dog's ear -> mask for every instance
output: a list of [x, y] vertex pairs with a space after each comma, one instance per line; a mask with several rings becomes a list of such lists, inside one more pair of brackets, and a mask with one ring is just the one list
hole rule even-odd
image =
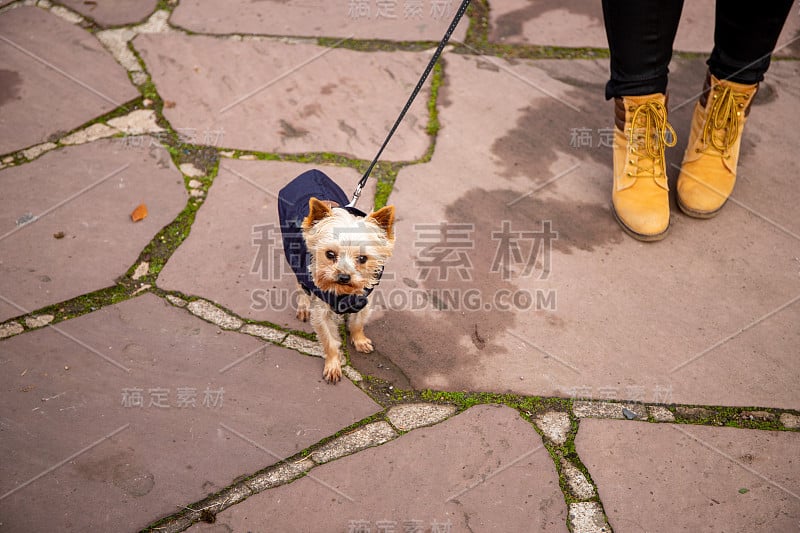
[[392, 240], [394, 237], [394, 229], [395, 211], [393, 206], [385, 206], [377, 211], [369, 214], [367, 218], [373, 221], [385, 231], [388, 239]]
[[308, 229], [322, 219], [332, 215], [332, 211], [328, 204], [312, 197], [309, 201], [309, 213], [303, 222], [302, 227], [304, 230]]

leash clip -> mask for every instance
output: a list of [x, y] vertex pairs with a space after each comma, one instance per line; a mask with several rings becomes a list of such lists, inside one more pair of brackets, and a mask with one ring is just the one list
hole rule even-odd
[[353, 194], [352, 200], [344, 207], [353, 208], [354, 208], [361, 194], [363, 187], [360, 182], [356, 188]]

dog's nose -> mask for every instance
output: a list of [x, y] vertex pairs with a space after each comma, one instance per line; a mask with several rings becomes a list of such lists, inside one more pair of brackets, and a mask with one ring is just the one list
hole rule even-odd
[[350, 274], [341, 273], [339, 274], [338, 274], [336, 279], [337, 283], [342, 284], [346, 284], [350, 282], [351, 278]]

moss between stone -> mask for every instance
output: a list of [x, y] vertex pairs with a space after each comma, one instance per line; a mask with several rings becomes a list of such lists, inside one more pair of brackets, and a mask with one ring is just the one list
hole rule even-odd
[[350, 365], [350, 358], [348, 340], [348, 331], [347, 327], [346, 320], [342, 320], [338, 326], [340, 339], [342, 339], [341, 347], [340, 349], [345, 361], [345, 365]]
[[[457, 405], [457, 414], [477, 405], [496, 404], [507, 406], [518, 411], [523, 419], [529, 422], [542, 439], [543, 444], [553, 460], [559, 479], [559, 483], [567, 505], [580, 501], [592, 501], [601, 505], [596, 486], [588, 470], [577, 454], [574, 442], [579, 426], [579, 420], [571, 414], [572, 401], [568, 399], [493, 393], [455, 392], [426, 390], [418, 391], [393, 389], [389, 383], [372, 376], [365, 375], [361, 388], [371, 396], [373, 400], [387, 408], [393, 405], [421, 402], [442, 403]], [[564, 445], [557, 446], [546, 439], [540, 428], [534, 423], [535, 415], [548, 411], [566, 412], [570, 414], [571, 427]], [[580, 500], [572, 496], [561, 463], [562, 458], [577, 468], [595, 488], [595, 496], [588, 500]]]
[[[156, 121], [158, 125], [168, 131], [170, 139], [173, 140], [173, 145], [177, 143], [178, 136], [168, 121], [164, 118], [163, 113], [164, 102], [157, 90], [144, 61], [138, 51], [133, 45], [130, 40], [127, 44], [129, 51], [133, 54], [137, 61], [140, 69], [146, 77], [145, 81], [137, 87], [143, 97], [152, 101], [151, 107], [156, 113], [157, 119]], [[128, 76], [132, 78], [130, 71]]]
[[[357, 159], [341, 154], [329, 152], [290, 154], [280, 154], [247, 150], [232, 150], [220, 149], [218, 151], [233, 152], [232, 159], [239, 159], [243, 156], [250, 156], [260, 161], [277, 161], [294, 162], [312, 165], [328, 165], [354, 169], [360, 174], [364, 173], [369, 165], [370, 161]], [[377, 209], [385, 205], [392, 190], [399, 169], [406, 165], [416, 163], [421, 161], [409, 163], [385, 162], [379, 161], [373, 169], [370, 175], [370, 179], [377, 179], [376, 194], [373, 209]]]
[[320, 37], [316, 39], [318, 46], [333, 48], [339, 48], [362, 52], [390, 51], [402, 51], [419, 52], [434, 48], [438, 45], [438, 41], [393, 41], [378, 39], [345, 39], [326, 37]]
[[407, 165], [399, 163], [378, 163], [370, 176], [377, 180], [373, 209], [378, 209], [387, 205], [390, 196], [392, 191], [400, 169]]
[[490, 23], [490, 6], [488, 0], [472, 0], [467, 10], [466, 14], [470, 22], [465, 39], [465, 43], [471, 46], [480, 47], [487, 43]]
[[[104, 114], [90, 120], [71, 130], [61, 131], [56, 132], [48, 136], [44, 141], [55, 143], [59, 147], [66, 146], [59, 143], [61, 139], [79, 131], [83, 130], [95, 124], [100, 123], [104, 124], [111, 119], [126, 115], [133, 111], [141, 109], [149, 109], [143, 106], [142, 97], [137, 97]], [[25, 159], [21, 154], [23, 149], [4, 154], [0, 154], [0, 159], [9, 156], [15, 156], [15, 164], [24, 163]]]
[[367, 394], [371, 399], [383, 407], [387, 408], [400, 403], [413, 403], [421, 401], [420, 391], [414, 391], [395, 389], [391, 383], [376, 377], [362, 374], [362, 381], [357, 384], [361, 390]]
[[[165, 290], [156, 286], [147, 290], [162, 298], [169, 296], [174, 296], [184, 300], [187, 304], [199, 300], [208, 301], [223, 311], [236, 318], [242, 321], [243, 325], [252, 325], [263, 326], [280, 332], [315, 341], [316, 337], [312, 334], [301, 330], [295, 330], [288, 328], [266, 321], [262, 321], [241, 317], [235, 313], [223, 306], [199, 296], [186, 294], [175, 290]], [[280, 346], [284, 343], [277, 341], [265, 341]], [[202, 319], [201, 317], [196, 317]]]
[[486, 43], [476, 46], [467, 44], [455, 46], [454, 53], [469, 55], [485, 55], [499, 57], [505, 59], [529, 59], [533, 60], [552, 59], [597, 59], [609, 57], [608, 49], [588, 47], [567, 47], [540, 45], [506, 44], [498, 43]]
[[428, 151], [428, 161], [433, 151], [433, 144], [440, 129], [440, 124], [438, 118], [438, 111], [437, 106], [439, 91], [443, 81], [444, 68], [442, 59], [435, 64], [431, 74], [430, 90], [430, 94], [427, 107], [429, 115], [428, 124], [426, 128], [427, 134], [432, 137], [431, 146]]
[[[571, 426], [564, 444], [558, 446], [548, 440], [540, 429], [535, 423], [530, 413], [521, 412], [521, 416], [533, 426], [542, 439], [543, 445], [553, 460], [559, 480], [559, 484], [568, 511], [571, 503], [586, 502], [593, 502], [599, 504], [610, 533], [612, 530], [610, 525], [601, 500], [597, 486], [586, 467], [582, 462], [575, 448], [575, 440], [579, 427], [579, 421], [572, 413], [572, 400], [557, 401], [556, 407], [562, 407], [567, 406], [567, 412], [569, 413]], [[588, 499], [579, 499], [573, 496], [568, 483], [562, 460], [567, 461], [582, 473], [594, 490], [594, 496]], [[567, 526], [572, 532], [572, 526], [568, 512], [567, 519]], [[546, 409], [550, 411], [559, 409]], [[544, 400], [554, 400], [548, 398]]]
[[[291, 464], [309, 458], [313, 452], [339, 437], [374, 422], [386, 420], [384, 410], [350, 425], [345, 428], [286, 459], [279, 460], [252, 474], [238, 477], [228, 486], [204, 498], [185, 507], [181, 511], [159, 519], [141, 530], [141, 533], [159, 531], [163, 525], [182, 521], [186, 522], [184, 530], [193, 524], [203, 520], [200, 510], [213, 506], [214, 501], [233, 489], [243, 486], [249, 490], [251, 496], [258, 493], [248, 487], [247, 482], [261, 475], [269, 472], [275, 465], [284, 464]], [[313, 468], [308, 471], [300, 473], [289, 480], [277, 486], [287, 485], [308, 475]], [[215, 514], [224, 510], [231, 505], [218, 506], [213, 512]]]
[[366, 170], [368, 162], [345, 155], [332, 152], [311, 152], [291, 154], [283, 154], [250, 150], [230, 150], [234, 152], [234, 158], [240, 158], [243, 156], [251, 156], [260, 161], [282, 161], [303, 163], [310, 164], [319, 164], [340, 166], [353, 168], [361, 172]]
[[[769, 408], [745, 407], [721, 407], [689, 405], [675, 406], [671, 410], [675, 416], [675, 423], [697, 425], [734, 427], [732, 428], [778, 431], [800, 431], [800, 430], [784, 427], [780, 421], [781, 414], [786, 413], [795, 414], [795, 411]], [[753, 412], [760, 413], [768, 413], [772, 415], [772, 420], [768, 420], [756, 418], [750, 419], [748, 414]]]
[[[369, 424], [381, 421], [386, 421], [385, 411], [381, 411], [356, 422], [298, 452], [290, 457], [276, 462], [250, 475], [242, 476], [235, 481], [238, 483], [245, 483], [267, 472], [277, 464], [291, 464], [310, 457], [312, 453], [334, 440]], [[201, 501], [189, 506], [190, 507], [200, 507], [203, 502], [226, 491], [232, 487], [227, 487]], [[305, 476], [308, 472], [304, 472], [291, 480], [290, 482]]]
[[61, 302], [37, 309], [10, 319], [2, 323], [18, 322], [23, 328], [23, 333], [35, 329], [41, 329], [41, 327], [29, 328], [23, 318], [44, 315], [51, 315], [55, 318], [46, 325], [55, 325], [59, 323], [97, 310], [103, 307], [116, 304], [131, 298], [133, 293], [140, 288], [129, 283], [119, 283], [119, 284], [101, 289]]
[[174, 10], [178, 3], [177, 1], [163, 0], [158, 0], [155, 11], [162, 10], [167, 11], [171, 13]]
[[[195, 198], [191, 198], [184, 209], [173, 222], [164, 227], [144, 249], [140, 255], [136, 264], [142, 261], [146, 261], [150, 263], [149, 273], [140, 279], [154, 282], [169, 258], [189, 234], [200, 204]], [[132, 275], [130, 269], [126, 275]]]
[[430, 78], [430, 93], [427, 104], [428, 114], [428, 123], [426, 127], [426, 132], [430, 138], [429, 145], [425, 153], [419, 160], [409, 163], [399, 163], [379, 162], [374, 169], [373, 173], [377, 180], [374, 209], [378, 209], [386, 205], [395, 183], [399, 172], [403, 167], [413, 164], [425, 163], [430, 161], [435, 150], [437, 136], [440, 129], [437, 106], [440, 89], [444, 79], [444, 59], [440, 59], [434, 66]]
[[477, 405], [490, 404], [496, 404], [505, 405], [519, 411], [529, 418], [541, 412], [551, 410], [566, 411], [570, 401], [558, 398], [549, 398], [534, 396], [527, 396], [505, 393], [473, 392], [462, 391], [458, 392], [424, 390], [419, 392], [419, 396], [422, 401], [437, 403], [455, 404], [460, 412]]
[[384, 410], [369, 416], [344, 428], [330, 436], [323, 439], [311, 446], [299, 452], [291, 459], [298, 458], [296, 459], [309, 457], [312, 453], [334, 440], [357, 429], [372, 423], [382, 421], [386, 421], [386, 411]]

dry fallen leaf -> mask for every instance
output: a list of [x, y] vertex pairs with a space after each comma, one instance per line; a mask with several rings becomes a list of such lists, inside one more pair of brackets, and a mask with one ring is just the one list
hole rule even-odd
[[163, 105], [164, 108], [170, 109], [175, 107], [176, 105], [176, 103], [174, 101], [164, 100]]
[[133, 222], [137, 222], [147, 217], [148, 213], [147, 208], [145, 204], [141, 204], [133, 210], [130, 216]]

